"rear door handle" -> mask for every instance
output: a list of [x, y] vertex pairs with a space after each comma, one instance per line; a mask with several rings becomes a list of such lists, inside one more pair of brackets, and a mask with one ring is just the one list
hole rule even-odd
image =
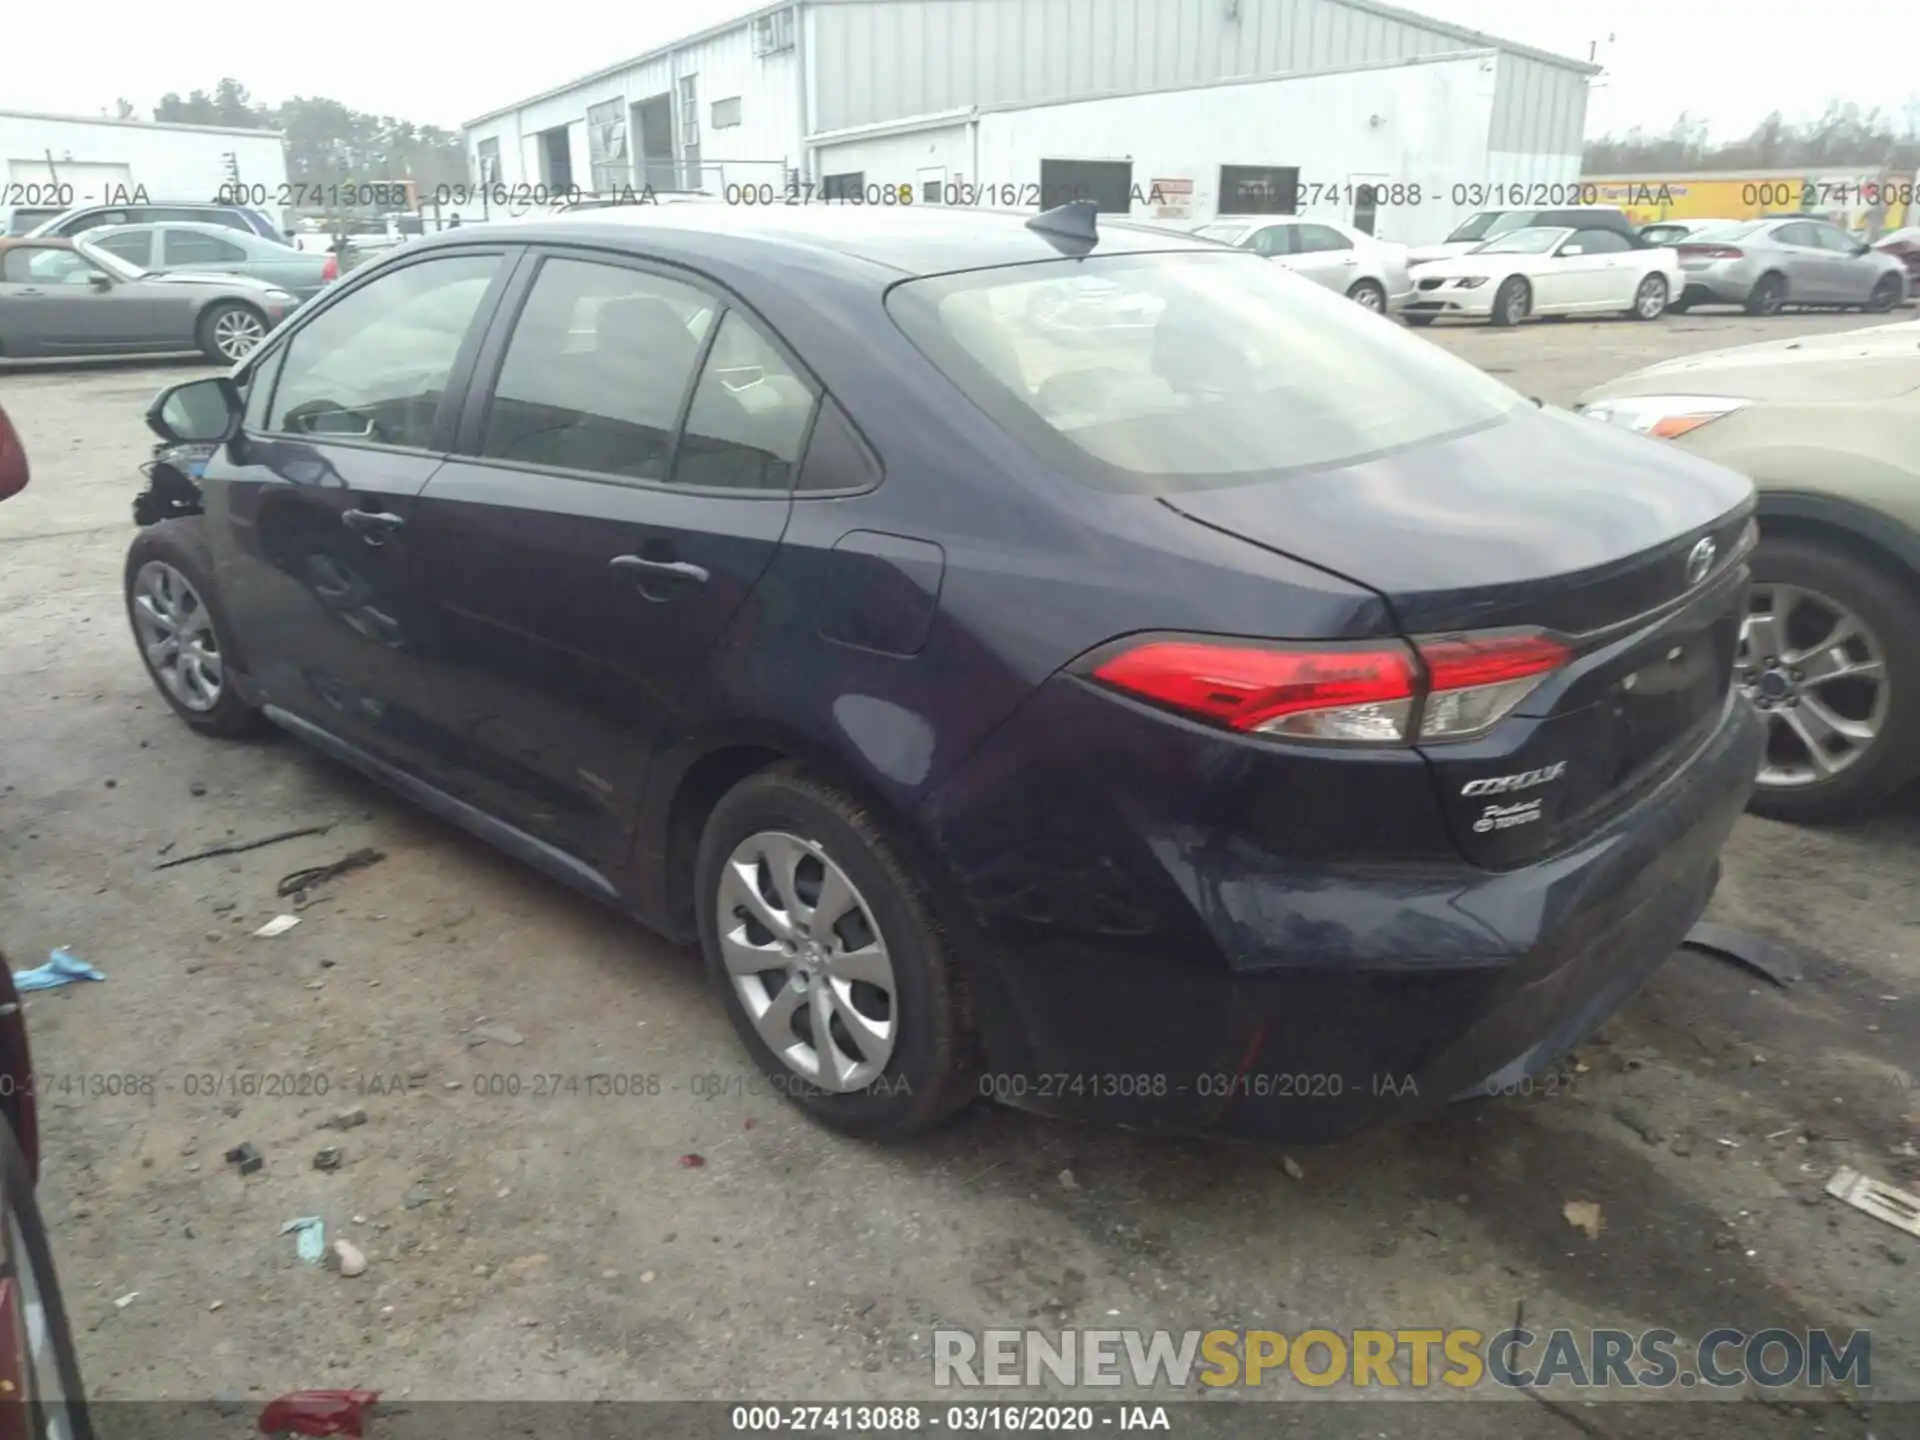
[[635, 555], [620, 555], [609, 561], [609, 568], [636, 581], [643, 595], [650, 599], [666, 599], [667, 595], [654, 593], [649, 588], [649, 582], [658, 579], [681, 581], [704, 585], [711, 577], [706, 569], [691, 562], [652, 560]]
[[370, 512], [351, 508], [341, 514], [341, 519], [346, 528], [361, 536], [369, 545], [376, 546], [383, 544], [390, 535], [404, 527], [406, 521], [401, 516], [385, 512]]

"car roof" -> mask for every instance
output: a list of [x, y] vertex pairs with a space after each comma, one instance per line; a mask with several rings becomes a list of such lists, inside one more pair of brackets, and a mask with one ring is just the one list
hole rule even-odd
[[[869, 272], [885, 284], [899, 278], [1043, 261], [1081, 253], [1073, 242], [1058, 242], [1028, 226], [1031, 214], [964, 207], [924, 206], [888, 207], [842, 204], [754, 207], [646, 204], [497, 221], [439, 232], [413, 242], [409, 253], [450, 246], [526, 243], [574, 244], [633, 250], [697, 266], [703, 258], [751, 264], [755, 255], [810, 255], [822, 268]], [[1180, 251], [1214, 254], [1222, 247], [1205, 239], [1115, 216], [1099, 216], [1094, 255]]]
[[257, 239], [262, 238], [249, 231], [236, 230], [234, 227], [210, 222], [158, 220], [154, 221], [137, 221], [101, 227], [86, 233], [92, 235], [118, 234], [133, 231], [146, 231], [164, 228], [189, 231], [225, 239], [235, 236]]

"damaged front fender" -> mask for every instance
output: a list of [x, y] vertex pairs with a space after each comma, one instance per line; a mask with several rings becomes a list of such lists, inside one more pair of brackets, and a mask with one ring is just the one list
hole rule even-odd
[[199, 514], [204, 510], [198, 479], [215, 447], [203, 445], [164, 445], [156, 448], [153, 459], [139, 467], [149, 483], [133, 503], [132, 514], [136, 524], [145, 527], [170, 519]]

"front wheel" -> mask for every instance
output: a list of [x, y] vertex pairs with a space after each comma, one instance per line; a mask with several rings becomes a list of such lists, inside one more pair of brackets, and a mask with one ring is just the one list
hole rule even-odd
[[1787, 821], [1808, 822], [1845, 817], [1890, 794], [1920, 773], [1920, 601], [1892, 574], [1846, 549], [1797, 536], [1763, 537], [1752, 564], [1754, 578], [1736, 660], [1736, 681], [1768, 721], [1768, 746], [1750, 807], [1755, 813]]
[[1772, 316], [1780, 311], [1786, 299], [1787, 287], [1784, 277], [1776, 273], [1769, 273], [1756, 282], [1743, 307], [1748, 315]]
[[701, 941], [707, 964], [738, 1033], [771, 1085], [828, 1128], [864, 1138], [895, 1141], [932, 1129], [970, 1101], [973, 1049], [962, 984], [924, 888], [875, 817], [856, 800], [790, 764], [755, 773], [722, 798], [703, 829], [696, 875]]
[[1518, 277], [1510, 277], [1501, 284], [1496, 294], [1489, 322], [1495, 326], [1510, 327], [1518, 324], [1525, 319], [1530, 311], [1530, 288], [1525, 280]]
[[1635, 318], [1645, 321], [1657, 320], [1667, 309], [1669, 304], [1667, 283], [1662, 276], [1650, 275], [1642, 280], [1638, 286], [1630, 312]]
[[215, 738], [234, 738], [259, 728], [260, 714], [243, 700], [233, 686], [230, 670], [232, 651], [222, 619], [208, 602], [211, 591], [198, 544], [199, 516], [159, 523], [137, 533], [129, 547], [123, 578], [125, 604], [140, 656], [163, 699], [192, 730]]
[[1903, 289], [1902, 282], [1897, 275], [1889, 274], [1882, 277], [1876, 282], [1865, 308], [1870, 313], [1887, 313], [1901, 300]]
[[266, 336], [267, 326], [264, 314], [241, 302], [222, 302], [211, 307], [201, 318], [197, 338], [201, 349], [214, 363], [233, 364], [246, 358]]
[[1355, 283], [1347, 292], [1349, 298], [1364, 308], [1377, 313], [1384, 313], [1386, 309], [1386, 296], [1383, 288], [1375, 281], [1364, 279]]

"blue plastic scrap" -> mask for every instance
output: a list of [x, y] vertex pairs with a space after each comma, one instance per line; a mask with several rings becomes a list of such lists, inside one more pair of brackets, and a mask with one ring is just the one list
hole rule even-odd
[[300, 1260], [310, 1265], [320, 1264], [325, 1254], [325, 1242], [324, 1223], [321, 1217], [298, 1217], [282, 1226], [281, 1234], [297, 1232], [297, 1249]]
[[12, 978], [16, 990], [22, 992], [55, 988], [79, 981], [103, 981], [107, 978], [104, 973], [69, 953], [63, 946], [52, 950], [47, 963], [33, 969], [14, 972]]

